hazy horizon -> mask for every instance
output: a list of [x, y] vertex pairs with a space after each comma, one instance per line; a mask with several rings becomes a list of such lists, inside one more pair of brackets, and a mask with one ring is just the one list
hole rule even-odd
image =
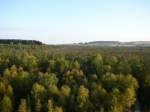
[[97, 41], [119, 41], [123, 42], [130, 41], [150, 41], [150, 0], [128, 0], [124, 1], [116, 0], [85, 0], [58, 0], [54, 1], [48, 0], [5, 0], [1, 0], [0, 3], [0, 38], [7, 39], [23, 39], [38, 40], [50, 44], [76, 43], [82, 42]]

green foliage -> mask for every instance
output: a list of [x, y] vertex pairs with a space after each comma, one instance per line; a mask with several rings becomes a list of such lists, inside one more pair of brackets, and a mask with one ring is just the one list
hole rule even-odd
[[22, 45], [0, 45], [0, 108], [0, 112], [66, 112], [130, 112], [134, 111], [136, 103], [136, 99], [138, 98], [143, 112], [147, 112], [150, 111], [150, 102], [149, 104], [150, 96], [150, 69], [149, 48], [124, 48], [120, 47], [112, 48], [104, 48], [73, 46], [43, 46], [31, 45], [26, 46]]
[[13, 105], [11, 100], [6, 94], [1, 101], [0, 104], [0, 111], [3, 112], [12, 112], [13, 110]]
[[52, 85], [56, 85], [58, 81], [57, 76], [56, 78], [56, 74], [52, 73], [51, 74], [45, 73], [46, 74], [40, 73], [39, 76], [39, 82], [46, 87], [48, 87]]
[[63, 112], [63, 109], [60, 107], [54, 105], [52, 101], [52, 100], [49, 99], [48, 102], [47, 107], [48, 111], [46, 112]]
[[40, 99], [37, 99], [35, 105], [35, 112], [41, 112], [42, 110], [42, 105]]
[[21, 100], [20, 104], [18, 108], [18, 112], [29, 112], [29, 109], [27, 105], [26, 99], [21, 99]]
[[77, 99], [77, 105], [78, 103], [77, 107], [79, 112], [84, 112], [88, 111], [88, 108], [89, 104], [88, 106], [89, 100], [88, 101], [89, 97], [89, 90], [82, 85], [79, 87]]
[[37, 83], [35, 83], [32, 88], [32, 89], [31, 93], [34, 98], [35, 99], [39, 99], [44, 100], [46, 94], [46, 90], [45, 87]]
[[59, 93], [65, 97], [68, 97], [70, 94], [71, 90], [69, 86], [65, 85], [64, 84], [61, 88], [60, 92], [62, 93]]

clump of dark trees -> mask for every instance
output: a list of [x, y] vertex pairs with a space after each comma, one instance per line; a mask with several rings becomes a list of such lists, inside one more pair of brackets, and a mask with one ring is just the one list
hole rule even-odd
[[[100, 48], [93, 48], [93, 51], [85, 48], [80, 48], [83, 50], [79, 50], [68, 52], [62, 51], [60, 54], [58, 47], [40, 46], [25, 46], [9, 45], [11, 46], [0, 45], [0, 73], [1, 71], [0, 80], [0, 112], [104, 112], [131, 112], [135, 110], [135, 105], [138, 98], [143, 112], [150, 112], [150, 69], [150, 60], [147, 54], [142, 56], [137, 54], [123, 55], [111, 51], [108, 56], [103, 52], [100, 54], [97, 49], [102, 49]], [[132, 48], [129, 48], [131, 52]], [[84, 50], [87, 52], [82, 52]], [[67, 48], [70, 46], [66, 46]], [[145, 50], [146, 53], [146, 47]]]
[[0, 39], [0, 44], [18, 44], [31, 45], [42, 45], [42, 42], [34, 40], [26, 40], [12, 39]]

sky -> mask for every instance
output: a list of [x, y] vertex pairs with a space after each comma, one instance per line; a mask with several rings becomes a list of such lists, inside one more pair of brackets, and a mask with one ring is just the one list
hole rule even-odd
[[45, 43], [52, 44], [75, 43], [82, 42], [97, 41], [101, 41], [105, 40], [110, 41], [114, 40], [115, 41], [150, 41], [150, 0], [0, 0], [0, 39], [13, 39], [11, 38], [18, 39], [22, 39], [39, 40]]

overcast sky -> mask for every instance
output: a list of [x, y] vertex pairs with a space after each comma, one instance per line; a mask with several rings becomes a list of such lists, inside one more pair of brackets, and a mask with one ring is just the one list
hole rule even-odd
[[0, 38], [7, 38], [28, 39], [32, 39], [39, 40], [43, 42], [51, 44], [68, 43], [86, 42], [91, 41], [105, 40], [132, 41], [150, 41], [150, 0], [0, 0]]

